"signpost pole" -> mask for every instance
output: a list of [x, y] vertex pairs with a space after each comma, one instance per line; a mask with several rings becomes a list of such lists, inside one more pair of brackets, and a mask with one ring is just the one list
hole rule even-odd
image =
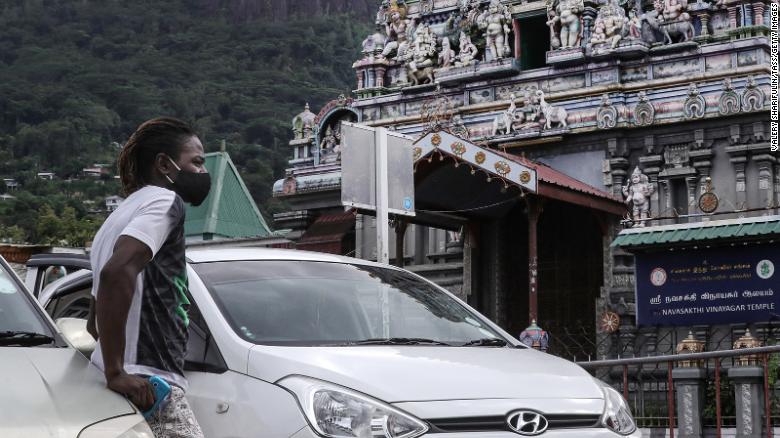
[[376, 183], [376, 219], [377, 241], [377, 261], [380, 263], [389, 263], [389, 245], [388, 182], [388, 138], [387, 129], [379, 127], [375, 129], [376, 158], [375, 163], [376, 167], [375, 171]]

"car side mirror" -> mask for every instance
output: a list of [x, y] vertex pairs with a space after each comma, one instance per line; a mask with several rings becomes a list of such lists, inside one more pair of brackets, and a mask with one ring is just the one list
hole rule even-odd
[[64, 317], [58, 318], [55, 322], [60, 331], [69, 344], [78, 350], [88, 358], [96, 348], [96, 342], [86, 329], [87, 323], [86, 319]]

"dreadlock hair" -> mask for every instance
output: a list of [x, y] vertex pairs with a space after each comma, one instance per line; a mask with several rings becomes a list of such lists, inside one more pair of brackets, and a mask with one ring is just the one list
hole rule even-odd
[[147, 185], [157, 155], [163, 153], [175, 160], [179, 158], [181, 146], [191, 138], [196, 135], [191, 127], [186, 123], [178, 119], [169, 117], [160, 117], [142, 123], [131, 136], [120, 153], [118, 160], [118, 167], [124, 195], [127, 196]]

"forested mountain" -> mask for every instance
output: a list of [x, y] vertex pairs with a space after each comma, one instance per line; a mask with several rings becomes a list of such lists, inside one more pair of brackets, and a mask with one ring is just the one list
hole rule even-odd
[[[141, 121], [160, 115], [174, 115], [194, 124], [208, 150], [215, 150], [223, 138], [256, 201], [266, 215], [281, 208], [270, 199], [272, 181], [281, 175], [289, 154], [287, 147], [291, 119], [309, 101], [314, 108], [355, 87], [351, 62], [357, 58], [361, 41], [369, 31], [374, 0], [3, 0], [0, 4], [0, 176], [20, 180], [23, 189], [9, 192], [17, 198], [0, 202], [0, 236], [33, 242], [58, 241], [69, 233], [60, 232], [53, 238], [41, 229], [38, 216], [72, 214], [64, 208], [70, 205], [78, 221], [87, 221], [90, 201], [100, 204], [104, 195], [118, 193], [117, 183], [111, 179], [84, 181], [80, 169], [96, 163], [114, 164], [119, 147]], [[60, 180], [52, 182], [35, 182], [35, 172], [53, 171]], [[82, 179], [77, 185], [63, 181], [71, 177]], [[100, 217], [91, 218], [93, 226], [100, 223]]]

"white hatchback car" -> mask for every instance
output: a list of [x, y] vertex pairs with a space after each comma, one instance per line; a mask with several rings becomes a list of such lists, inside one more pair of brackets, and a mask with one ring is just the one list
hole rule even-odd
[[[366, 437], [413, 438], [424, 435], [450, 438], [543, 436], [588, 438], [592, 437], [641, 436], [622, 396], [571, 362], [525, 347], [486, 318], [442, 288], [403, 269], [345, 257], [298, 251], [266, 249], [189, 250], [190, 336], [186, 368], [189, 399], [207, 437]], [[76, 303], [73, 294], [89, 293], [88, 275], [80, 271], [61, 283], [61, 290], [47, 291], [46, 310], [67, 316], [68, 312], [59, 302]]]

